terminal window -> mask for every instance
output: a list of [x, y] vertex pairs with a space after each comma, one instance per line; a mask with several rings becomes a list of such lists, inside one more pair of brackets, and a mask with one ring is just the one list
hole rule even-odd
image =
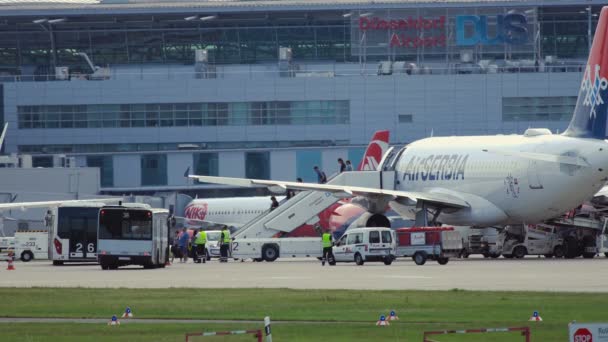
[[523, 121], [569, 121], [576, 105], [577, 97], [573, 96], [564, 96], [560, 97], [506, 97], [502, 99], [502, 122]]
[[201, 103], [123, 104], [17, 106], [20, 129], [54, 128], [89, 128], [112, 127], [119, 128], [142, 127], [175, 127], [198, 126], [295, 125], [349, 124], [350, 120], [350, 103], [345, 100], [319, 101], [276, 101]]
[[400, 114], [399, 113], [398, 118], [399, 123], [409, 123], [413, 122], [413, 115], [409, 114]]

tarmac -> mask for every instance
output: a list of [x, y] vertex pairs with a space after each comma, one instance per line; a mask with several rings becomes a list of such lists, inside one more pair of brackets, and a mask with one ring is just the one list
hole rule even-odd
[[424, 266], [417, 266], [409, 259], [399, 259], [389, 266], [369, 262], [362, 266], [348, 263], [322, 267], [320, 262], [315, 259], [284, 259], [273, 262], [231, 261], [223, 264], [213, 260], [205, 264], [181, 263], [177, 262], [163, 269], [146, 270], [136, 266], [104, 271], [96, 264], [69, 264], [62, 266], [53, 266], [49, 261], [15, 262], [16, 271], [7, 271], [4, 262], [0, 270], [0, 287], [80, 287], [103, 288], [270, 288], [314, 289], [431, 290], [447, 290], [454, 289], [504, 291], [608, 292], [608, 258], [598, 257], [591, 259], [551, 259], [528, 257], [520, 260], [471, 258], [467, 259], [453, 259], [445, 266], [429, 260]]

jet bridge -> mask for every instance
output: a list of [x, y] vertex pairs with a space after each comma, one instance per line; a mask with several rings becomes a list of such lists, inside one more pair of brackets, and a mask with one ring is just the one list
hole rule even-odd
[[[233, 234], [236, 239], [255, 238], [269, 238], [280, 232], [288, 233], [306, 223], [311, 224], [318, 222], [318, 214], [342, 198], [353, 197], [347, 193], [335, 193], [316, 191], [301, 191], [290, 199], [285, 201], [278, 207], [271, 211], [266, 212], [257, 217]], [[327, 184], [359, 186], [364, 187], [394, 189], [395, 179], [395, 173], [391, 171], [387, 172], [373, 171], [356, 171], [352, 172], [344, 172], [329, 180]]]

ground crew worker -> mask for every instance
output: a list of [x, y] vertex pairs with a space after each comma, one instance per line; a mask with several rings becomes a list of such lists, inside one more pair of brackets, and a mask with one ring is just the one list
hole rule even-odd
[[322, 245], [323, 249], [322, 266], [324, 266], [326, 261], [331, 264], [332, 263], [333, 263], [334, 258], [332, 248], [333, 244], [332, 240], [332, 236], [330, 232], [326, 232], [322, 234]]
[[199, 231], [194, 242], [196, 247], [196, 253], [195, 251], [199, 264], [202, 256], [202, 262], [206, 264], [206, 246], [207, 238], [206, 233], [203, 229], [199, 229]]
[[230, 232], [227, 227], [228, 226], [224, 225], [221, 232], [220, 241], [220, 262], [227, 262], [228, 260], [228, 254], [231, 241]]

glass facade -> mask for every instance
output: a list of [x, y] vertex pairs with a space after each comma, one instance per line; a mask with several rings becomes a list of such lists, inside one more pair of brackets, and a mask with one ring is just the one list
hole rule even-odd
[[194, 171], [196, 175], [219, 176], [219, 164], [218, 153], [193, 153], [193, 159]]
[[141, 185], [146, 186], [167, 185], [167, 154], [150, 154], [146, 155], [141, 155]]
[[[513, 49], [502, 44], [476, 44], [472, 49], [486, 58], [503, 58], [512, 54], [551, 56], [562, 58], [585, 58], [588, 50], [588, 26], [595, 27], [600, 6], [593, 6], [588, 16], [586, 3], [577, 6], [503, 7], [498, 6], [401, 8], [388, 10], [362, 8], [345, 16], [348, 10], [291, 11], [287, 9], [256, 13], [218, 13], [216, 21], [184, 20], [188, 14], [99, 14], [70, 17], [63, 23], [34, 25], [31, 17], [7, 17], [0, 26], [0, 65], [8, 74], [20, 74], [23, 66], [34, 66], [36, 75], [54, 74], [53, 66], [69, 66], [72, 71], [90, 72], [89, 68], [76, 52], [86, 52], [96, 65], [171, 63], [181, 64], [194, 62], [194, 50], [206, 49], [209, 53], [210, 62], [218, 64], [277, 62], [279, 47], [291, 47], [295, 61], [313, 61], [358, 62], [360, 54], [371, 60], [404, 59], [419, 62], [427, 60], [459, 61], [461, 47], [454, 43], [457, 33], [455, 29], [459, 15], [487, 15], [487, 32], [490, 39], [498, 36], [502, 28], [497, 25], [497, 15], [506, 15], [513, 11], [525, 15], [529, 31], [539, 31], [538, 39], [530, 35], [531, 44], [540, 48]], [[374, 19], [396, 21], [393, 27], [372, 25]], [[416, 24], [418, 18], [437, 20], [436, 24]], [[405, 20], [401, 27], [399, 20]], [[467, 34], [472, 32], [469, 26]]]
[[49, 168], [53, 167], [53, 157], [51, 156], [35, 156], [33, 157], [32, 158], [32, 167], [36, 168], [38, 167]]
[[100, 170], [100, 183], [101, 187], [112, 187], [114, 183], [113, 180], [113, 160], [112, 156], [86, 156], [86, 162], [88, 167], [98, 167]]
[[313, 169], [314, 166], [318, 166], [321, 167], [322, 163], [321, 150], [297, 150], [296, 153], [296, 175], [301, 178], [306, 182], [310, 182], [317, 183], [317, 177]]
[[358, 167], [361, 162], [365, 152], [365, 148], [350, 148], [348, 152], [348, 160], [350, 160], [354, 171], [356, 171]]
[[502, 120], [506, 122], [511, 121], [567, 121], [571, 120], [577, 100], [577, 96], [565, 96], [563, 97], [511, 97], [503, 98], [502, 103], [503, 112], [502, 113]]
[[[218, 153], [193, 153], [193, 174], [199, 175], [214, 176], [219, 176], [219, 160]], [[196, 180], [197, 183], [203, 183]]]
[[350, 110], [349, 101], [280, 101], [258, 102], [210, 103], [111, 104], [26, 106], [17, 106], [19, 129], [58, 128], [120, 128], [143, 127], [178, 127], [201, 126], [281, 125], [349, 124], [350, 120]]
[[222, 142], [192, 142], [170, 143], [147, 143], [103, 144], [57, 144], [35, 145], [19, 145], [17, 150], [21, 153], [35, 154], [46, 153], [96, 153], [119, 152], [156, 151], [175, 151], [180, 150], [179, 145], [194, 145], [199, 146], [199, 149], [228, 149], [279, 148], [321, 146], [342, 146], [350, 144], [345, 140], [301, 140], [299, 141], [244, 141]]
[[246, 178], [261, 179], [270, 179], [270, 152], [245, 152], [245, 170]]

